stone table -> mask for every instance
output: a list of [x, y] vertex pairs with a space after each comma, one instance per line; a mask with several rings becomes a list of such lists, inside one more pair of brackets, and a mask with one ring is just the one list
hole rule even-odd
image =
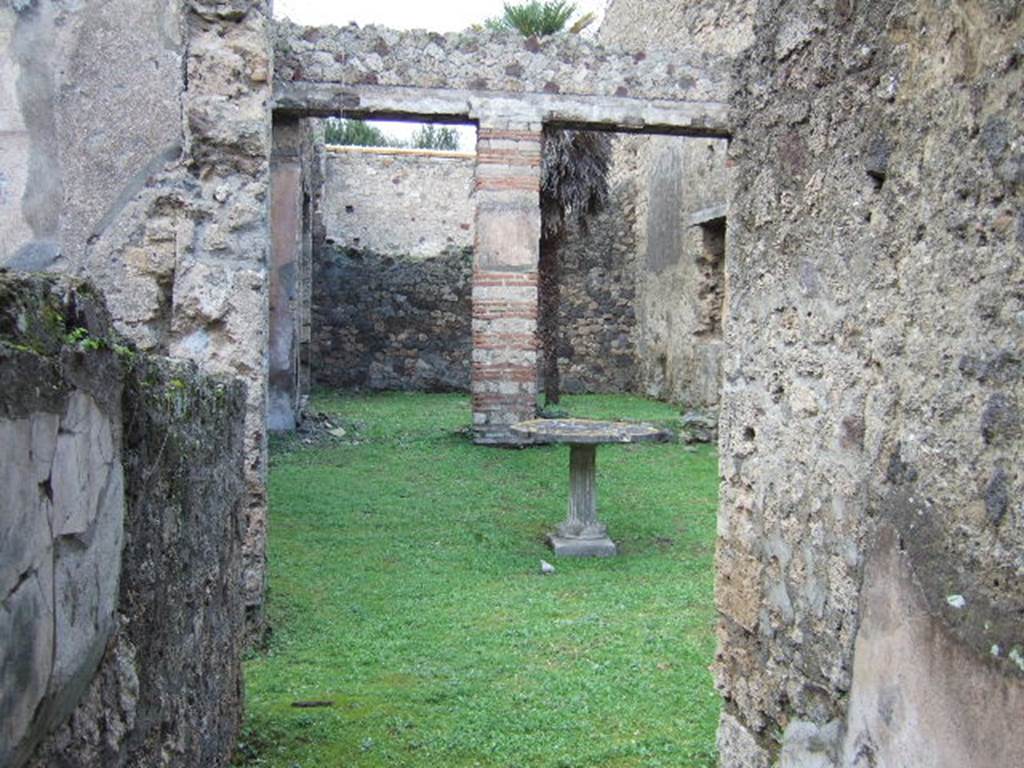
[[648, 441], [665, 441], [671, 432], [648, 424], [580, 419], [535, 419], [514, 424], [510, 430], [519, 436], [528, 437], [539, 443], [567, 443], [570, 447], [570, 493], [567, 519], [547, 539], [555, 554], [561, 556], [611, 556], [616, 554], [616, 544], [608, 537], [606, 526], [597, 518], [596, 489], [596, 449], [599, 444], [625, 444]]

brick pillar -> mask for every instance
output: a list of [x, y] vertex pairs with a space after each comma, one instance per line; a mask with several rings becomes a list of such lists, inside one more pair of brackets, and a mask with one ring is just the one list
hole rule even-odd
[[536, 415], [538, 348], [537, 332], [537, 271], [541, 222], [540, 201], [541, 124], [495, 126], [479, 125], [476, 174], [477, 217], [474, 278], [472, 295], [473, 311], [472, 395], [475, 441], [482, 444], [515, 445], [524, 442], [509, 431], [509, 425]]

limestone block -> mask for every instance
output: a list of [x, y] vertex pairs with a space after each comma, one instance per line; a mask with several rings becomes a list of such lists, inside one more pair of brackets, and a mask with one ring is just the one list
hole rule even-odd
[[47, 568], [30, 572], [15, 590], [6, 594], [4, 611], [0, 612], [0, 725], [0, 758], [4, 765], [15, 765], [23, 759], [35, 741], [42, 736], [38, 724], [33, 727], [34, 714], [40, 710], [48, 693], [53, 666], [54, 629], [52, 579]]
[[516, 269], [531, 270], [536, 268], [539, 256], [540, 224], [540, 208], [535, 206], [527, 208], [509, 207], [479, 208], [476, 221], [477, 231], [477, 263], [482, 269]]
[[63, 414], [40, 412], [21, 419], [0, 419], [0, 453], [11, 458], [0, 467], [0, 584], [7, 610], [0, 611], [0, 714], [3, 729], [0, 744], [0, 763], [19, 765], [49, 728], [73, 709], [95, 671], [115, 625], [123, 532], [124, 498], [123, 476], [111, 417], [102, 411], [93, 397], [79, 390], [70, 394]]
[[54, 414], [41, 414], [31, 419], [7, 420], [0, 421], [0, 444], [6, 459], [0, 467], [0, 486], [3, 490], [4, 527], [6, 534], [0, 541], [0, 594], [9, 594], [15, 589], [22, 574], [39, 568], [42, 562], [41, 557], [51, 547], [50, 516], [50, 502], [40, 486], [48, 481], [56, 443], [59, 417]]
[[745, 727], [732, 715], [727, 712], [723, 712], [720, 718], [717, 736], [717, 745], [719, 753], [719, 764], [725, 768], [770, 768], [771, 763], [769, 755], [757, 742]]

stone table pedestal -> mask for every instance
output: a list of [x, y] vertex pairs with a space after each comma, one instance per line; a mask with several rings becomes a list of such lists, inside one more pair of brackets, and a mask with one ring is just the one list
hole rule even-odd
[[567, 443], [570, 447], [570, 492], [567, 517], [547, 539], [556, 556], [613, 556], [617, 551], [615, 543], [609, 538], [606, 527], [597, 517], [596, 454], [598, 444], [665, 440], [669, 435], [668, 431], [646, 424], [575, 419], [538, 419], [518, 423], [510, 428], [512, 432], [540, 443]]

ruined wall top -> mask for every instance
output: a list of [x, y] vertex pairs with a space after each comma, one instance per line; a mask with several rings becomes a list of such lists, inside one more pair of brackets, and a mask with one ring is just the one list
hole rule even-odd
[[[275, 102], [278, 109], [327, 114], [405, 113], [444, 114], [474, 118], [490, 110], [530, 113], [545, 122], [617, 124], [638, 130], [654, 124], [707, 127], [709, 132], [724, 133], [725, 107], [731, 87], [729, 59], [705, 53], [695, 47], [662, 54], [610, 50], [577, 35], [525, 39], [517, 34], [483, 31], [440, 34], [420, 30], [399, 31], [377, 26], [305, 27], [279, 20], [275, 24]], [[402, 103], [394, 101], [401, 91]]]
[[753, 20], [758, 0], [689, 0], [682, 2], [675, 0], [610, 0], [598, 36], [600, 42], [609, 48], [639, 49], [653, 51], [695, 48], [714, 54], [738, 55], [754, 42]]

